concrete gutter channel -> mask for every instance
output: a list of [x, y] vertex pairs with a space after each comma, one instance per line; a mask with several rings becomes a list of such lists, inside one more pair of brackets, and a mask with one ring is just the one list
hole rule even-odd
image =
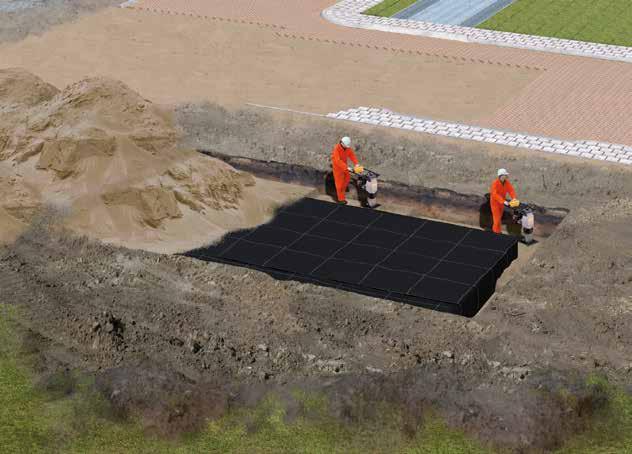
[[[492, 224], [484, 210], [488, 204], [485, 196], [459, 193], [448, 189], [413, 186], [391, 181], [379, 180], [378, 202], [387, 207], [389, 203], [414, 208], [417, 215], [453, 223], [481, 227]], [[260, 160], [199, 149], [199, 153], [224, 161], [238, 170], [250, 173], [259, 178], [310, 187], [321, 194], [325, 194], [325, 178], [328, 172], [307, 166]], [[564, 208], [548, 208], [533, 205], [536, 218], [536, 238], [543, 239], [549, 237], [570, 211]], [[355, 198], [354, 190], [350, 190], [349, 198]]]

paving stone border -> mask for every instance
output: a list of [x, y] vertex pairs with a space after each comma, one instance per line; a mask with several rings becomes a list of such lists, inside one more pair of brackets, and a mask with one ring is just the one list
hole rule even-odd
[[506, 131], [484, 128], [457, 123], [445, 122], [398, 114], [387, 109], [364, 107], [359, 107], [328, 114], [328, 118], [351, 121], [375, 125], [469, 140], [504, 145], [557, 154], [632, 165], [632, 146], [593, 141], [571, 141], [539, 136], [529, 135]]
[[439, 38], [509, 47], [513, 47], [573, 55], [620, 61], [632, 62], [632, 47], [619, 46], [529, 35], [507, 32], [494, 31], [454, 25], [449, 25], [394, 18], [386, 18], [366, 15], [361, 13], [381, 2], [381, 0], [342, 0], [321, 12], [322, 17], [331, 22], [343, 26]]

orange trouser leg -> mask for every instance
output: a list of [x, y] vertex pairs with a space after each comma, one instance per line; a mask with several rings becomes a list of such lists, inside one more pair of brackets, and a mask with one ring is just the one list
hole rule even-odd
[[345, 195], [346, 189], [349, 183], [350, 179], [348, 172], [340, 171], [335, 171], [333, 172], [337, 195], [338, 201], [345, 201]]
[[498, 233], [502, 233], [502, 228], [501, 223], [504, 210], [504, 205], [497, 206], [499, 205], [491, 204], [491, 208], [493, 220], [493, 232]]

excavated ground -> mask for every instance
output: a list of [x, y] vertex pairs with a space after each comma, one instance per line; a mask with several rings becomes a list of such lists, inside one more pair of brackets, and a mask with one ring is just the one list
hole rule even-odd
[[[272, 389], [282, 393], [296, 386], [329, 394], [334, 413], [346, 422], [371, 417], [371, 403], [382, 400], [400, 407], [406, 416], [402, 430], [413, 430], [425, 407], [437, 408], [451, 423], [486, 441], [521, 452], [554, 448], [589, 424], [593, 411], [605, 403], [603, 394], [584, 385], [587, 374], [597, 372], [626, 387], [632, 382], [632, 235], [632, 169], [493, 146], [476, 145], [299, 116], [250, 110], [231, 112], [211, 105], [186, 105], [176, 109], [185, 147], [206, 149], [225, 154], [304, 165], [325, 171], [332, 143], [343, 134], [352, 135], [363, 164], [380, 172], [387, 180], [429, 188], [445, 188], [464, 194], [485, 194], [497, 166], [509, 167], [520, 198], [547, 207], [565, 207], [572, 211], [546, 242], [507, 271], [494, 297], [474, 319], [466, 319], [311, 285], [276, 281], [262, 273], [180, 257], [125, 249], [74, 236], [61, 228], [66, 214], [42, 212], [24, 233], [32, 214], [16, 220], [1, 212], [0, 226], [18, 239], [0, 248], [0, 302], [19, 306], [24, 348], [39, 354], [38, 369], [44, 383], [65, 368], [77, 368], [95, 376], [97, 386], [120, 411], [139, 415], [147, 427], [169, 435], [197, 428], [204, 418], [221, 415], [229, 406], [248, 404]], [[0, 17], [0, 42], [18, 40], [120, 0], [8, 1]], [[22, 208], [39, 208], [25, 193], [17, 195]], [[4, 166], [0, 175], [13, 185], [14, 169]]]
[[[124, 249], [71, 236], [57, 227], [56, 213], [41, 216], [16, 242], [0, 251], [0, 282], [3, 300], [20, 306], [32, 348], [41, 353], [43, 376], [63, 365], [93, 372], [102, 391], [121, 410], [140, 414], [147, 425], [169, 434], [194, 428], [206, 416], [214, 416], [265, 391], [299, 386], [332, 395], [336, 413], [346, 420], [364, 416], [355, 402], [382, 400], [401, 406], [414, 422], [426, 405], [436, 407], [451, 423], [487, 441], [518, 451], [553, 448], [588, 424], [593, 410], [603, 404], [603, 396], [583, 385], [586, 375], [596, 371], [623, 385], [629, 384], [632, 367], [632, 238], [629, 234], [632, 217], [632, 171], [626, 168], [499, 149], [459, 146], [456, 142], [431, 140], [422, 136], [386, 133], [322, 120], [253, 111], [230, 112], [211, 106], [185, 106], [177, 113], [185, 144], [222, 153], [306, 164], [325, 169], [331, 142], [344, 132], [353, 136], [363, 163], [395, 181], [483, 194], [495, 168], [502, 163], [511, 170], [521, 198], [547, 206], [565, 206], [572, 210], [552, 236], [521, 266], [511, 268], [494, 296], [473, 320], [306, 284], [276, 281], [264, 273], [185, 258]], [[558, 393], [564, 387], [577, 397], [571, 404]], [[176, 409], [164, 402], [183, 402]]]

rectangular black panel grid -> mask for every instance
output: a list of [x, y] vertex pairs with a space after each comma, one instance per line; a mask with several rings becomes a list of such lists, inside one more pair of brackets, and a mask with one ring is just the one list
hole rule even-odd
[[518, 255], [518, 238], [445, 223], [337, 204], [306, 198], [292, 205], [281, 208], [270, 222], [253, 229], [232, 232], [225, 236], [220, 243], [190, 251], [185, 255], [207, 261], [213, 261], [248, 267], [266, 272], [279, 279], [292, 279], [341, 289], [427, 308], [471, 317], [476, 314], [494, 292], [497, 280], [505, 269]]

